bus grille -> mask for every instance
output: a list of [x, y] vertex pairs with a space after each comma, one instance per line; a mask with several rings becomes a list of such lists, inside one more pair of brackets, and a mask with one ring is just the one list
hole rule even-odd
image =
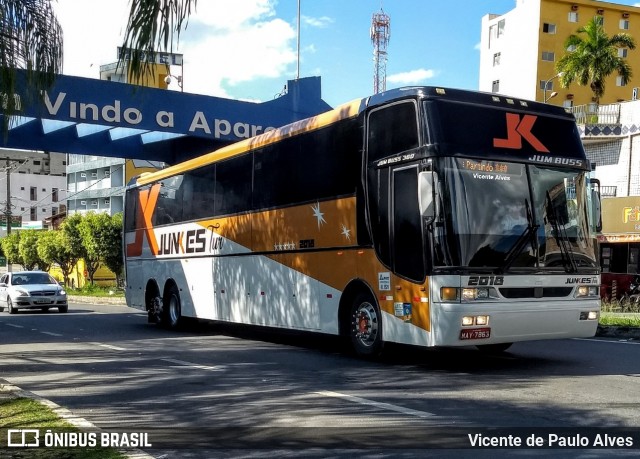
[[571, 287], [527, 287], [523, 288], [500, 288], [499, 290], [500, 294], [506, 298], [514, 299], [523, 298], [555, 298], [566, 297], [572, 294], [573, 288]]

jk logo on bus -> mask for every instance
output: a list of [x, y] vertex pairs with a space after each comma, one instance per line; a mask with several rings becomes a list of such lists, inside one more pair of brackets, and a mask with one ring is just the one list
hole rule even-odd
[[538, 116], [530, 115], [523, 115], [522, 118], [518, 114], [512, 113], [506, 113], [507, 135], [506, 139], [493, 138], [493, 146], [499, 148], [518, 149], [522, 149], [522, 139], [524, 138], [536, 151], [540, 152], [549, 153], [549, 151], [535, 135], [531, 131]]

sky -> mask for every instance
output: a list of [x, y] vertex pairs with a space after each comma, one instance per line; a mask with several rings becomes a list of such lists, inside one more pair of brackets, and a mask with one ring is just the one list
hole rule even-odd
[[[387, 52], [387, 89], [416, 84], [472, 89], [478, 89], [480, 27], [482, 17], [487, 14], [504, 14], [516, 6], [514, 0], [300, 0], [300, 77], [320, 76], [322, 80], [322, 97], [331, 106], [373, 94], [374, 62], [370, 31], [372, 15], [383, 10], [390, 18], [390, 36]], [[278, 96], [289, 81], [297, 77], [297, 0], [199, 0], [197, 6], [173, 51], [184, 55], [183, 88], [185, 92], [244, 100], [265, 101]], [[64, 74], [99, 79], [99, 67], [116, 61], [117, 47], [121, 45], [130, 7], [129, 0], [54, 0], [53, 5], [64, 34]], [[637, 5], [638, 1], [618, 0], [618, 4]], [[180, 74], [180, 68], [173, 68], [171, 73]], [[174, 83], [171, 89], [180, 90]]]

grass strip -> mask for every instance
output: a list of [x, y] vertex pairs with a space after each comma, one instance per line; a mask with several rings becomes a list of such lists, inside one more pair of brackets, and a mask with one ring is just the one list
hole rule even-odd
[[40, 429], [40, 444], [44, 445], [42, 437], [47, 429], [63, 429], [70, 432], [80, 432], [77, 428], [59, 417], [49, 408], [35, 400], [28, 398], [19, 397], [13, 398], [0, 399], [0, 457], [10, 459], [126, 459], [125, 455], [114, 449], [98, 447], [92, 448], [47, 448], [43, 446], [35, 448], [8, 448], [7, 429], [26, 429], [35, 428]]

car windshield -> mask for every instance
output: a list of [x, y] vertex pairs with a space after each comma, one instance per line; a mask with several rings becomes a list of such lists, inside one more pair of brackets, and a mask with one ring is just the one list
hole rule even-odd
[[590, 237], [585, 204], [586, 190], [585, 173], [581, 171], [506, 162], [482, 161], [458, 158], [446, 158], [440, 168], [441, 188], [444, 200], [441, 204], [443, 223], [436, 225], [436, 263], [445, 267], [479, 267], [505, 271], [513, 269], [557, 270], [572, 272], [584, 267], [591, 269], [596, 266], [594, 244]]
[[25, 273], [15, 274], [12, 279], [12, 285], [22, 285], [45, 284], [55, 284], [56, 282], [49, 274], [42, 272], [44, 273]]

